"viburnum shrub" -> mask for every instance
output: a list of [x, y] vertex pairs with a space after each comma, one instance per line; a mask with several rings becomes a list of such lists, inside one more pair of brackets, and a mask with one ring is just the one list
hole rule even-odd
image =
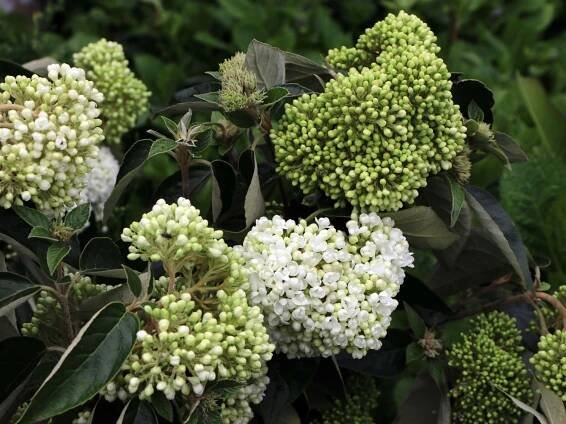
[[[494, 95], [483, 83], [449, 71], [433, 31], [417, 16], [402, 12], [389, 15], [361, 34], [353, 46], [335, 46], [321, 63], [253, 39], [245, 52], [236, 52], [201, 76], [178, 75], [183, 85], [167, 108], [151, 106], [160, 119], [148, 119], [149, 94], [145, 84], [155, 88], [170, 68], [156, 69], [144, 83], [134, 76], [125, 53], [137, 65], [150, 59], [103, 38], [73, 54], [76, 68], [63, 64], [25, 66], [0, 61], [0, 152], [0, 360], [4, 384], [0, 389], [0, 423], [162, 423], [183, 424], [436, 422], [473, 423], [516, 423], [532, 412], [549, 422], [563, 422], [565, 330], [564, 290], [542, 281], [546, 271], [537, 266], [537, 252], [527, 252], [511, 219], [496, 200], [497, 184], [484, 176], [486, 168], [527, 160], [520, 147], [493, 122]], [[155, 19], [168, 19], [161, 5]]]

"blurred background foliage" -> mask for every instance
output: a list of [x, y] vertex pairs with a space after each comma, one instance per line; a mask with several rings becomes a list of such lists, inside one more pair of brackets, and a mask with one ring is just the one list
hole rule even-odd
[[[89, 42], [105, 37], [123, 43], [134, 70], [152, 90], [152, 104], [155, 111], [174, 100], [174, 93], [185, 85], [191, 77], [217, 68], [218, 63], [239, 50], [245, 51], [250, 40], [255, 38], [321, 62], [328, 48], [351, 44], [357, 35], [390, 11], [405, 10], [415, 13], [427, 22], [438, 36], [444, 58], [453, 72], [464, 72], [466, 78], [482, 79], [494, 92], [496, 130], [508, 133], [518, 140], [531, 160], [507, 170], [491, 156], [477, 163], [472, 182], [496, 194], [517, 223], [534, 259], [541, 265], [548, 265], [546, 275], [554, 286], [563, 283], [566, 270], [566, 33], [566, 3], [562, 0], [285, 0], [80, 0], [35, 1], [31, 0], [3, 0], [0, 18], [0, 57], [22, 63], [45, 56], [68, 61], [73, 53]], [[175, 168], [162, 161], [146, 168], [145, 178], [138, 184], [155, 186]], [[143, 126], [125, 138], [125, 147], [134, 140], [143, 136]], [[145, 201], [135, 198], [128, 201], [130, 209], [133, 201], [141, 207]]]

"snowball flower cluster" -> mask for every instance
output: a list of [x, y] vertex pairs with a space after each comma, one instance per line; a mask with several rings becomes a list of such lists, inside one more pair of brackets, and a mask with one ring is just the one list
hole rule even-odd
[[489, 424], [504, 424], [519, 421], [523, 413], [504, 392], [530, 405], [532, 394], [529, 375], [521, 357], [522, 350], [521, 337], [515, 319], [501, 312], [493, 312], [479, 316], [473, 320], [471, 330], [465, 333], [462, 341], [454, 345], [448, 352], [449, 365], [457, 371], [457, 379], [451, 393], [453, 400], [453, 417], [455, 422], [466, 424], [484, 423]]
[[566, 402], [566, 331], [562, 330], [558, 330], [553, 333], [542, 336], [538, 344], [538, 352], [531, 357], [530, 361], [534, 366], [537, 376], [542, 383], [557, 394], [562, 400]]
[[129, 69], [127, 60], [122, 46], [118, 43], [102, 39], [96, 42], [89, 44], [73, 56], [75, 64], [85, 69], [87, 76], [104, 95], [104, 101], [102, 105], [102, 117], [105, 135], [108, 143], [119, 143], [122, 135], [134, 127], [139, 117], [148, 110], [150, 93], [142, 81], [136, 78], [133, 72]]
[[97, 104], [103, 100], [103, 96], [85, 77], [84, 70], [66, 65], [53, 64], [48, 67], [48, 77], [7, 76], [0, 85], [0, 206], [8, 208], [15, 204], [21, 205], [25, 201], [33, 201], [38, 208], [45, 211], [56, 211], [77, 202], [84, 184], [84, 177], [91, 169], [89, 163], [98, 153], [98, 145], [104, 138]]
[[265, 94], [257, 88], [257, 79], [254, 73], [247, 69], [245, 62], [246, 57], [245, 53], [238, 52], [231, 58], [224, 61], [219, 67], [219, 72], [221, 79], [221, 89], [219, 93], [220, 102], [224, 109], [229, 112], [239, 110], [246, 109], [262, 102]]
[[[361, 211], [392, 211], [413, 203], [418, 194], [418, 190], [426, 185], [428, 176], [451, 168], [456, 156], [464, 149], [466, 131], [458, 106], [452, 101], [450, 75], [443, 61], [436, 55], [437, 49], [426, 43], [414, 41], [412, 37], [396, 40], [402, 35], [393, 33], [392, 40], [384, 39], [384, 45], [370, 67], [353, 68], [327, 83], [323, 93], [305, 94], [285, 106], [285, 114], [271, 132], [279, 171], [306, 194], [321, 190], [339, 206], [352, 205]], [[401, 23], [405, 20], [402, 15], [387, 18]], [[427, 25], [419, 21], [428, 32]]]
[[143, 329], [138, 332], [137, 341], [121, 372], [103, 391], [107, 399], [125, 399], [133, 395], [146, 400], [156, 391], [160, 391], [171, 400], [177, 395], [206, 395], [207, 383], [227, 379], [244, 383], [242, 389], [224, 401], [222, 416], [225, 423], [247, 423], [252, 416], [249, 403], [259, 403], [266, 386], [266, 362], [271, 359], [274, 345], [270, 343], [260, 308], [249, 304], [244, 290], [248, 284], [242, 257], [222, 240], [222, 232], [212, 229], [187, 199], [179, 198], [176, 203], [169, 204], [160, 199], [149, 212], [122, 232], [122, 240], [131, 243], [129, 258], [162, 262], [167, 274], [156, 281], [152, 301], [144, 307], [145, 315]]
[[103, 146], [99, 148], [97, 158], [91, 161], [92, 170], [86, 177], [86, 185], [81, 194], [81, 203], [91, 203], [96, 221], [101, 221], [103, 217], [104, 205], [106, 201], [109, 197], [114, 187], [120, 167], [118, 162], [108, 147]]
[[260, 218], [246, 237], [240, 250], [245, 259], [250, 281], [248, 297], [251, 304], [260, 306], [264, 314], [268, 330], [278, 349], [290, 358], [322, 356], [327, 357], [345, 350], [357, 358], [363, 357], [370, 349], [379, 349], [391, 320], [390, 316], [399, 303], [394, 299], [404, 278], [403, 268], [412, 265], [413, 261], [406, 239], [390, 218], [382, 218], [373, 213], [363, 214], [347, 222], [347, 233], [338, 230], [332, 226], [327, 218], [321, 218], [311, 225], [303, 220], [297, 222], [276, 216], [272, 219]]

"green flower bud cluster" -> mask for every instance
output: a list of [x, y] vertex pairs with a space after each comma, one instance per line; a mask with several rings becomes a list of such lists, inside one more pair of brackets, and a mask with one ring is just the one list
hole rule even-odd
[[88, 78], [93, 81], [97, 89], [104, 94], [104, 100], [101, 106], [104, 133], [108, 143], [119, 143], [123, 134], [133, 128], [140, 116], [148, 110], [150, 93], [144, 83], [135, 77], [134, 73], [129, 68], [122, 46], [118, 43], [102, 39], [96, 42], [89, 44], [73, 56], [75, 64], [85, 69]]
[[346, 71], [353, 67], [360, 70], [364, 67], [370, 67], [378, 61], [379, 56], [388, 53], [396, 54], [403, 49], [416, 46], [434, 54], [439, 53], [440, 49], [436, 44], [437, 38], [427, 25], [416, 16], [402, 11], [397, 15], [390, 14], [384, 19], [365, 31], [358, 39], [354, 48], [342, 47], [330, 50], [325, 61], [334, 69]]
[[[32, 316], [31, 321], [23, 324], [21, 330], [22, 335], [27, 336], [34, 336], [42, 338], [50, 344], [62, 344], [58, 342], [63, 339], [62, 332], [64, 325], [64, 319], [62, 307], [59, 301], [54, 293], [48, 290], [41, 290], [35, 298], [35, 309]], [[89, 298], [110, 290], [112, 286], [94, 283], [90, 277], [76, 273], [70, 275], [70, 293], [69, 300], [76, 305]]]
[[85, 177], [92, 168], [91, 162], [98, 153], [98, 145], [104, 138], [97, 104], [104, 98], [91, 81], [86, 80], [84, 70], [66, 65], [51, 64], [48, 68], [48, 77], [7, 76], [0, 85], [0, 207], [8, 208], [15, 204], [20, 205], [25, 201], [33, 201], [38, 208], [45, 211], [59, 210], [77, 203], [85, 183]]
[[228, 112], [250, 108], [261, 103], [266, 95], [257, 88], [257, 79], [254, 73], [247, 69], [245, 62], [246, 54], [239, 51], [231, 58], [224, 61], [219, 67], [219, 72], [221, 79], [221, 89], [219, 93], [220, 104], [223, 106], [224, 110]]
[[167, 275], [156, 280], [153, 295], [161, 297], [144, 307], [146, 319], [142, 330], [138, 332], [137, 341], [121, 372], [102, 392], [109, 401], [118, 398], [123, 400], [134, 395], [142, 399], [146, 399], [159, 390], [169, 399], [190, 394], [198, 397], [204, 394], [207, 383], [219, 380], [233, 380], [245, 383], [243, 388], [223, 402], [223, 418], [226, 423], [246, 423], [251, 416], [250, 402], [258, 404], [265, 389], [266, 362], [271, 359], [274, 347], [270, 342], [259, 307], [249, 305], [244, 290], [248, 284], [242, 257], [222, 240], [222, 232], [212, 229], [187, 199], [179, 198], [176, 203], [168, 204], [161, 200], [137, 222], [122, 231], [122, 240], [131, 243], [129, 258], [163, 262]]
[[562, 400], [566, 402], [566, 331], [557, 331], [553, 334], [549, 334], [542, 336], [538, 344], [538, 352], [529, 360], [534, 366], [538, 379], [546, 386], [557, 394]]
[[78, 416], [74, 419], [73, 420], [71, 424], [89, 424], [91, 415], [91, 410], [86, 410], [88, 411], [83, 411], [78, 413]]
[[346, 75], [340, 74], [326, 84], [324, 92], [319, 94], [305, 94], [285, 106], [285, 114], [271, 132], [279, 171], [306, 194], [321, 190], [339, 206], [350, 204], [360, 211], [392, 211], [413, 203], [418, 194], [418, 190], [426, 185], [428, 176], [451, 168], [455, 157], [464, 149], [466, 134], [459, 108], [452, 100], [450, 75], [444, 63], [426, 43], [409, 44], [410, 41], [386, 44], [372, 67], [351, 68]]
[[451, 392], [453, 400], [453, 414], [455, 422], [466, 424], [484, 423], [489, 424], [503, 424], [518, 422], [523, 413], [505, 393], [510, 395], [528, 404], [532, 397], [529, 375], [520, 355], [523, 349], [520, 343], [521, 338], [515, 319], [500, 312], [492, 312], [473, 319], [471, 330], [465, 334], [462, 341], [453, 345], [448, 352], [449, 365], [457, 370], [458, 377]]
[[362, 376], [354, 376], [346, 381], [347, 396], [343, 399], [336, 400], [332, 408], [322, 412], [322, 418], [317, 424], [374, 424], [375, 422], [373, 415], [378, 405], [378, 399], [380, 394], [373, 378]]

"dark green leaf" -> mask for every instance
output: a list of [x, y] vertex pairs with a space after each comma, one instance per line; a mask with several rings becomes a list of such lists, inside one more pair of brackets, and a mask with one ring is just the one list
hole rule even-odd
[[2, 369], [2, 378], [0, 381], [0, 400], [4, 400], [33, 370], [45, 352], [45, 344], [40, 340], [33, 337], [10, 337], [0, 342], [0, 369]]
[[227, 119], [237, 126], [241, 128], [251, 128], [257, 124], [257, 117], [249, 112], [245, 110], [238, 110], [240, 111], [226, 112], [224, 114]]
[[65, 217], [64, 221], [65, 225], [75, 230], [79, 230], [83, 228], [86, 224], [88, 222], [91, 211], [90, 203], [86, 203], [78, 206], [71, 210]]
[[284, 52], [285, 59], [286, 83], [290, 83], [297, 82], [311, 90], [321, 91], [323, 87], [321, 81], [330, 79], [330, 73], [328, 69], [313, 61], [307, 58], [297, 54], [288, 52]]
[[127, 305], [136, 300], [127, 284], [122, 284], [98, 295], [91, 297], [80, 303], [77, 309], [78, 317], [82, 320], [88, 320], [99, 310], [109, 304], [117, 301]]
[[537, 130], [546, 149], [550, 155], [558, 155], [563, 161], [566, 157], [566, 143], [564, 143], [564, 139], [566, 132], [566, 119], [552, 103], [548, 95], [545, 91], [541, 83], [535, 79], [518, 76], [517, 80], [520, 91], [530, 113], [536, 125]]
[[395, 225], [401, 230], [411, 245], [418, 248], [445, 249], [458, 239], [457, 235], [449, 230], [442, 220], [438, 216], [432, 208], [424, 206], [416, 206], [411, 208], [395, 212], [388, 213], [383, 215], [391, 217], [395, 221]]
[[19, 305], [25, 302], [41, 289], [40, 287], [31, 283], [28, 279], [20, 275], [8, 272], [0, 272], [0, 317]]
[[47, 264], [50, 274], [53, 275], [58, 266], [69, 253], [71, 249], [69, 245], [63, 242], [57, 241], [50, 245], [47, 251]]
[[258, 88], [270, 89], [271, 87], [285, 83], [285, 57], [283, 52], [277, 48], [254, 39], [249, 45], [246, 54], [246, 67], [256, 75], [258, 82]]
[[160, 154], [166, 153], [172, 151], [177, 147], [177, 143], [173, 140], [168, 138], [160, 138], [155, 140], [151, 146], [147, 159], [149, 159]]
[[4, 59], [0, 59], [0, 80], [3, 81], [6, 76], [13, 76], [15, 77], [20, 75], [30, 77], [35, 73], [18, 64], [12, 61]]
[[450, 228], [453, 228], [456, 224], [460, 216], [461, 211], [465, 201], [465, 193], [463, 187], [458, 183], [450, 176], [446, 176], [450, 188], [451, 196], [451, 201], [450, 224]]
[[53, 236], [50, 230], [47, 229], [43, 227], [33, 227], [30, 232], [28, 236], [28, 238], [37, 238], [49, 241], [53, 241], [55, 242], [59, 240]]
[[41, 212], [35, 209], [29, 208], [24, 206], [20, 206], [14, 205], [12, 208], [17, 215], [28, 224], [32, 227], [42, 227], [48, 229], [51, 227], [51, 223], [50, 219]]
[[414, 383], [407, 396], [398, 409], [398, 414], [395, 420], [395, 424], [412, 424], [416, 423], [423, 424], [449, 424], [449, 417], [443, 409], [443, 405], [448, 399], [447, 394], [442, 392], [437, 386], [434, 380], [427, 372], [421, 374], [415, 379]]
[[132, 293], [135, 297], [139, 297], [142, 293], [142, 284], [140, 278], [136, 272], [132, 269], [126, 265], [122, 265], [123, 268], [126, 274], [127, 282], [129, 288]]
[[172, 407], [171, 401], [167, 399], [163, 393], [158, 391], [154, 393], [151, 397], [151, 403], [158, 415], [165, 419], [169, 422], [173, 422], [174, 416], [173, 405]]
[[135, 176], [137, 171], [141, 168], [147, 159], [154, 140], [144, 139], [136, 142], [125, 154], [120, 167], [115, 186], [111, 194], [107, 200], [104, 207], [104, 217], [103, 222], [106, 223], [118, 201], [125, 189]]
[[123, 362], [129, 354], [135, 341], [135, 335], [138, 330], [139, 324], [137, 317], [126, 311], [124, 305], [117, 303], [111, 303], [101, 310], [84, 326], [63, 355], [54, 369], [32, 398], [28, 407], [22, 417], [18, 422], [22, 424], [31, 424], [60, 414], [84, 403], [96, 395], [101, 388], [118, 372]]
[[520, 236], [512, 220], [493, 196], [486, 191], [472, 186], [467, 187], [466, 199], [481, 224], [488, 232], [494, 242], [508, 261], [523, 284], [528, 288], [532, 287], [532, 280], [529, 269], [527, 253]]
[[133, 399], [127, 403], [122, 412], [119, 418], [116, 422], [116, 424], [158, 424], [158, 419], [150, 403]]
[[421, 339], [424, 335], [426, 327], [425, 323], [423, 320], [411, 306], [404, 301], [404, 307], [407, 317], [410, 326], [414, 334], [417, 339]]
[[528, 160], [528, 156], [521, 148], [518, 143], [505, 133], [499, 132], [494, 132], [495, 140], [501, 150], [505, 155], [509, 163], [519, 162], [523, 162]]
[[79, 260], [79, 267], [82, 272], [85, 272], [97, 270], [108, 270], [121, 269], [122, 267], [121, 252], [117, 245], [108, 237], [94, 237], [85, 246], [81, 253]]
[[468, 114], [468, 108], [470, 103], [474, 101], [478, 107], [483, 111], [483, 121], [490, 124], [493, 122], [493, 117], [492, 108], [494, 104], [494, 100], [493, 93], [481, 81], [470, 79], [459, 79], [452, 85], [452, 93], [454, 102], [460, 106], [460, 109], [466, 118], [471, 118]]
[[273, 87], [267, 91], [266, 96], [263, 102], [263, 106], [270, 106], [274, 104], [283, 99], [289, 95], [289, 91], [283, 87], [279, 86], [277, 87]]

